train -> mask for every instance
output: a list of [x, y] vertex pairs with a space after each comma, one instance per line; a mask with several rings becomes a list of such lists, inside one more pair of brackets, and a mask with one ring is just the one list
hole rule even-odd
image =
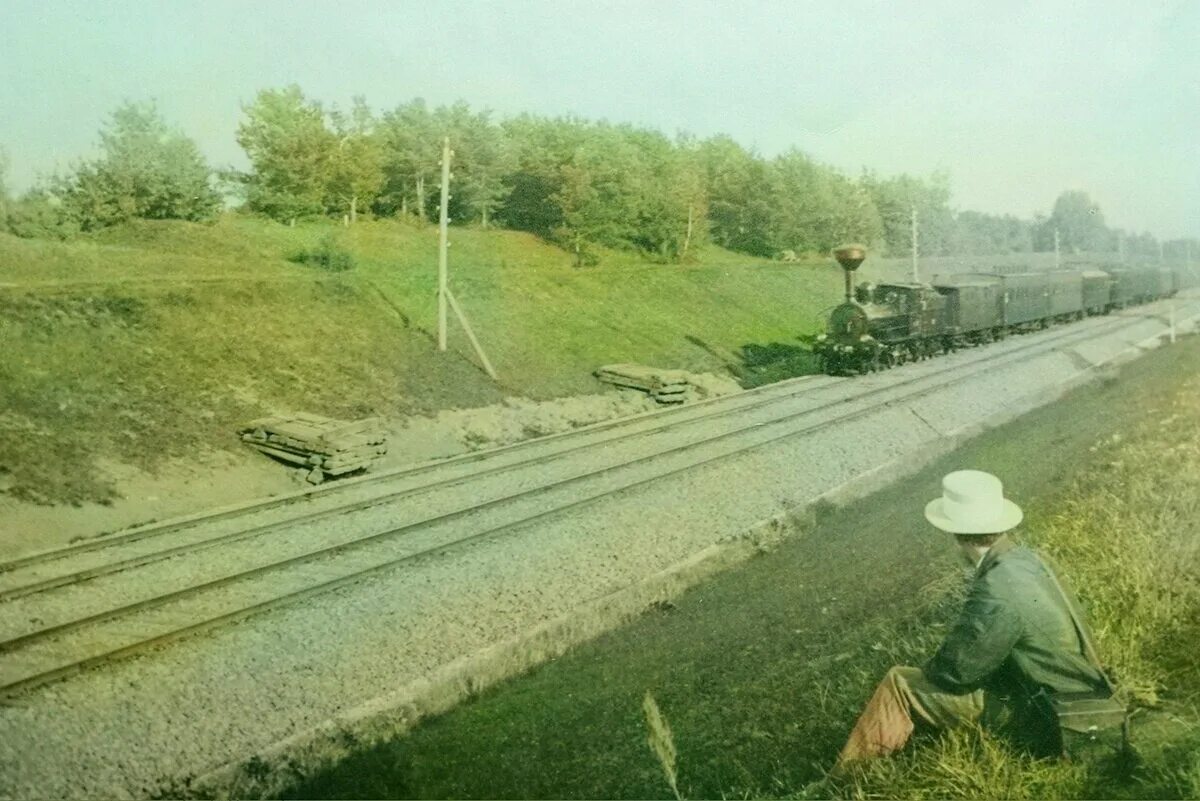
[[854, 375], [867, 373], [1001, 339], [1015, 333], [1035, 330], [1173, 296], [1179, 291], [1200, 285], [1200, 271], [1187, 267], [1081, 269], [1040, 272], [967, 273], [936, 277], [931, 283], [910, 282], [852, 283], [855, 272], [866, 257], [865, 247], [848, 245], [833, 252], [845, 276], [845, 301], [830, 311], [826, 332], [818, 336], [812, 347], [823, 372], [833, 375]]

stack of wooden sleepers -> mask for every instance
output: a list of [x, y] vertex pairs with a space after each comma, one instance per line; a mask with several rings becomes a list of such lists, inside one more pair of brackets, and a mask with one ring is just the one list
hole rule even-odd
[[594, 374], [600, 381], [614, 385], [638, 389], [646, 392], [660, 404], [684, 403], [691, 395], [687, 372], [682, 370], [662, 369], [633, 364], [613, 364], [600, 367]]
[[313, 483], [319, 483], [329, 476], [337, 476], [366, 468], [386, 452], [386, 435], [380, 418], [369, 418], [351, 422], [302, 413], [261, 418], [248, 424], [240, 432], [243, 441], [262, 452], [290, 463], [311, 468], [307, 479]]

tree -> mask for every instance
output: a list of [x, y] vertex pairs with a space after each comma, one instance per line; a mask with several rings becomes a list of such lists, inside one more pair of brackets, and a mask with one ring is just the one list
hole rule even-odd
[[455, 198], [458, 202], [453, 213], [456, 218], [462, 216], [477, 220], [485, 230], [503, 206], [512, 188], [504, 180], [515, 167], [515, 155], [501, 128], [491, 122], [489, 111], [471, 115], [464, 104], [457, 104], [443, 120], [444, 135], [450, 137], [454, 154]]
[[382, 142], [375, 130], [375, 120], [363, 97], [354, 97], [351, 113], [347, 115], [335, 110], [330, 115], [337, 143], [331, 156], [329, 194], [331, 206], [338, 210], [345, 209], [351, 223], [356, 222], [359, 208], [368, 207], [374, 202], [384, 182], [383, 161], [384, 155]]
[[676, 152], [671, 190], [674, 204], [686, 211], [682, 237], [677, 247], [679, 260], [683, 261], [708, 239], [708, 202], [704, 166], [701, 160], [698, 141], [688, 135], [680, 135], [676, 144]]
[[999, 216], [973, 211], [960, 211], [954, 218], [953, 234], [949, 249], [953, 254], [974, 255], [999, 254], [1030, 251], [1033, 246], [1033, 230], [1034, 224], [1009, 215]]
[[586, 138], [583, 123], [570, 118], [548, 119], [525, 114], [505, 121], [501, 126], [508, 146], [511, 165], [503, 180], [507, 193], [505, 205], [499, 213], [499, 221], [508, 227], [531, 232], [544, 237], [551, 237], [563, 224], [563, 208], [554, 197], [562, 190], [565, 178], [563, 167], [570, 162], [574, 153], [583, 145]]
[[938, 172], [926, 179], [905, 174], [882, 179], [868, 170], [862, 177], [861, 184], [871, 196], [880, 216], [884, 238], [889, 254], [895, 256], [910, 255], [912, 251], [911, 223], [914, 208], [918, 219], [918, 251], [926, 255], [944, 255], [951, 250], [954, 225], [953, 215], [949, 207], [950, 192], [948, 177]]
[[765, 165], [762, 159], [746, 150], [727, 135], [718, 135], [700, 143], [698, 155], [706, 173], [706, 195], [708, 199], [710, 229], [715, 242], [726, 248], [755, 255], [768, 256], [772, 254], [770, 231], [772, 208]]
[[1072, 190], [1061, 193], [1055, 202], [1052, 213], [1039, 232], [1039, 250], [1053, 250], [1054, 230], [1058, 230], [1060, 247], [1067, 252], [1098, 252], [1114, 250], [1111, 233], [1107, 228], [1099, 207], [1086, 192]]
[[254, 103], [243, 108], [246, 117], [238, 126], [237, 140], [251, 162], [252, 172], [244, 177], [248, 208], [279, 220], [294, 222], [296, 218], [320, 214], [325, 211], [328, 194], [333, 179], [338, 141], [336, 135], [327, 128], [324, 113], [319, 104], [307, 101], [298, 86], [293, 85], [281, 90], [265, 90], [259, 93]]
[[427, 181], [438, 172], [441, 153], [442, 141], [432, 115], [423, 100], [418, 98], [383, 115], [380, 127], [383, 140], [385, 181], [381, 201], [385, 210], [397, 212], [404, 218], [414, 210], [421, 222], [426, 222], [435, 193], [427, 191]]
[[100, 133], [103, 158], [80, 164], [72, 175], [55, 179], [51, 190], [61, 201], [64, 209], [84, 231], [122, 222], [132, 218], [200, 220], [209, 217], [220, 208], [221, 199], [210, 183], [211, 172], [193, 141], [167, 126], [153, 103], [125, 103], [113, 113]]
[[830, 167], [817, 163], [805, 154], [793, 149], [770, 162], [768, 174], [772, 207], [770, 233], [773, 252], [811, 252], [827, 254], [839, 244], [851, 241], [873, 243], [882, 237], [882, 224], [872, 199], [865, 189]]

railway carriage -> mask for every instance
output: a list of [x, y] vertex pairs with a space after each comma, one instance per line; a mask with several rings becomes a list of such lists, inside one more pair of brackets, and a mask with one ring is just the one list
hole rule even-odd
[[1083, 318], [1082, 285], [1082, 273], [1074, 271], [1055, 271], [1041, 274], [1046, 288], [1048, 315], [1053, 321], [1066, 322]]
[[999, 276], [1004, 292], [1004, 321], [1007, 326], [1021, 329], [1044, 325], [1051, 315], [1047, 281], [1044, 274], [1032, 273], [1016, 273]]
[[1147, 302], [1153, 298], [1158, 280], [1147, 271], [1120, 268], [1108, 270], [1114, 281], [1111, 303], [1112, 308], [1122, 309], [1128, 306]]
[[1180, 291], [1200, 286], [1200, 269], [1189, 265], [1177, 267], [1172, 270], [1173, 278], [1173, 290]]
[[953, 345], [987, 342], [1005, 335], [1004, 308], [1004, 289], [998, 277], [983, 275], [953, 275], [934, 279], [933, 286], [946, 300], [942, 321], [944, 335], [951, 338]]
[[1082, 307], [1085, 313], [1089, 315], [1107, 314], [1110, 308], [1113, 280], [1108, 273], [1100, 270], [1086, 270], [1081, 273]]
[[818, 336], [813, 348], [826, 373], [862, 373], [965, 346], [991, 341], [1014, 331], [1032, 330], [1166, 297], [1181, 289], [1200, 286], [1200, 270], [1190, 268], [1105, 269], [1063, 270], [1044, 273], [964, 274], [937, 277], [932, 284], [897, 282], [876, 285], [865, 283], [853, 288], [853, 273], [865, 258], [865, 248], [856, 245], [834, 251], [845, 272], [846, 300], [831, 312], [827, 333]]

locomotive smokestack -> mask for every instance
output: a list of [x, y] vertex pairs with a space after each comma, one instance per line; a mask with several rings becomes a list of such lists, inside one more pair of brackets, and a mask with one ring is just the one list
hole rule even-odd
[[851, 303], [853, 295], [853, 274], [866, 258], [866, 249], [859, 245], [847, 245], [838, 248], [833, 251], [834, 256], [844, 270], [846, 301]]

